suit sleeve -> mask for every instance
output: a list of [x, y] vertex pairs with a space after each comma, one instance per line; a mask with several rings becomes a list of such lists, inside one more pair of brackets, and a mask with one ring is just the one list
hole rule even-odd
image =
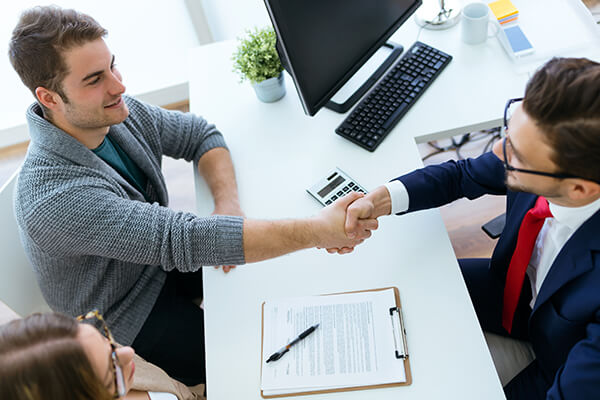
[[555, 376], [554, 382], [547, 393], [547, 400], [587, 399], [598, 398], [600, 391], [600, 311], [597, 311], [595, 321], [589, 324], [586, 329], [586, 337], [578, 342], [570, 351], [566, 361], [559, 369]]
[[415, 211], [442, 206], [460, 198], [466, 197], [470, 199], [474, 199], [486, 194], [502, 195], [506, 193], [504, 165], [493, 153], [489, 152], [477, 158], [455, 161], [450, 161], [437, 165], [428, 166], [395, 179], [402, 182], [408, 191], [409, 199], [409, 207], [407, 212]]

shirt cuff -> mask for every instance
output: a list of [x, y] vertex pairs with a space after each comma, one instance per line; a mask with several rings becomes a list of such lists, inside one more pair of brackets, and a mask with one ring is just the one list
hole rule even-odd
[[409, 197], [408, 192], [405, 186], [400, 180], [394, 180], [386, 183], [384, 185], [387, 189], [390, 195], [391, 201], [391, 213], [396, 214], [407, 211], [409, 207]]

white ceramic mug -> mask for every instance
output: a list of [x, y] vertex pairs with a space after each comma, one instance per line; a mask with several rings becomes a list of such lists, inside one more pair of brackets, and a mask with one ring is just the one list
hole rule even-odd
[[498, 31], [497, 27], [493, 26], [495, 33], [488, 35], [488, 28], [491, 12], [487, 4], [476, 2], [465, 5], [462, 11], [462, 40], [468, 44], [477, 44], [485, 42], [488, 37], [492, 37], [496, 35]]

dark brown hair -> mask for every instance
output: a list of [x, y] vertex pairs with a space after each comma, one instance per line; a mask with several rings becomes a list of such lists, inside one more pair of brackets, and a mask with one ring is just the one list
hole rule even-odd
[[59, 94], [64, 101], [68, 102], [62, 87], [62, 82], [68, 72], [62, 53], [76, 46], [104, 37], [108, 32], [88, 15], [69, 9], [64, 9], [54, 6], [47, 6], [43, 7], [35, 7], [24, 12], [21, 16], [17, 25], [13, 31], [9, 46], [9, 60], [23, 82], [34, 94], [37, 87], [43, 87]]
[[48, 313], [49, 314], [34, 314], [22, 319], [14, 320], [0, 328], [0, 399], [25, 400], [60, 399], [71, 400], [96, 399], [111, 399], [112, 397], [95, 373], [85, 352], [77, 337], [79, 325], [75, 320], [64, 315]]
[[532, 118], [543, 133], [553, 150], [552, 160], [558, 167], [560, 172], [576, 175], [600, 183], [600, 64], [584, 58], [554, 58], [541, 67], [527, 84], [523, 106], [526, 113]]

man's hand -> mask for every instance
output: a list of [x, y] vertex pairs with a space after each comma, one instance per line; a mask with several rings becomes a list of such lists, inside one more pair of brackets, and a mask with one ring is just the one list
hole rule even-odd
[[351, 252], [355, 246], [361, 243], [367, 238], [371, 236], [371, 231], [377, 229], [378, 223], [376, 219], [370, 218], [362, 218], [354, 223], [351, 237], [346, 233], [345, 226], [348, 206], [355, 201], [359, 201], [364, 195], [355, 192], [351, 192], [325, 208], [314, 218], [315, 232], [317, 239], [317, 247], [331, 249], [335, 248], [338, 253], [342, 254]]
[[361, 220], [369, 220], [376, 219], [383, 215], [389, 215], [391, 212], [391, 199], [388, 191], [385, 186], [380, 186], [366, 195], [356, 200], [349, 205], [346, 212], [345, 230], [349, 237], [359, 236], [362, 230]]
[[[385, 186], [381, 186], [361, 197], [356, 198], [353, 202], [349, 204], [346, 211], [345, 230], [348, 237], [352, 238], [359, 237], [364, 230], [363, 221], [372, 221], [383, 215], [389, 215], [391, 212], [391, 199], [388, 191]], [[332, 254], [335, 253], [344, 254], [352, 251], [351, 249], [336, 247], [326, 247], [327, 251]]]

